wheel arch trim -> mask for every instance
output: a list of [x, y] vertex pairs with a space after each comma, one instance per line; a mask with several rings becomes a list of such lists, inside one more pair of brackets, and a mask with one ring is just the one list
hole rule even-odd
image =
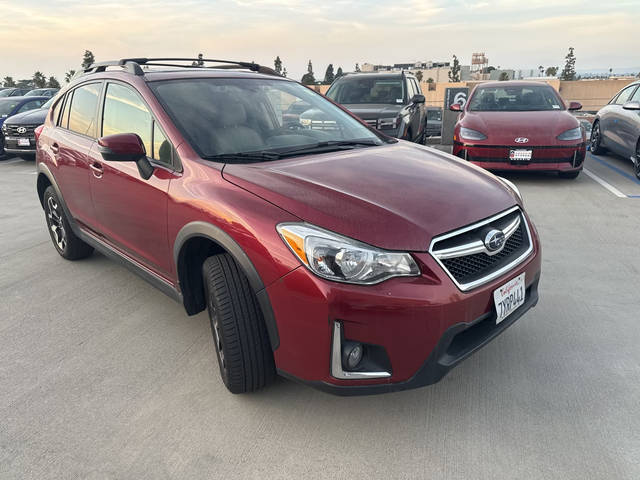
[[[181, 282], [182, 262], [181, 253], [188, 240], [198, 237], [207, 239], [218, 245], [234, 258], [246, 276], [252, 289], [255, 293], [264, 318], [272, 349], [275, 351], [279, 346], [279, 335], [274, 313], [265, 285], [251, 260], [242, 248], [230, 235], [220, 228], [210, 223], [202, 221], [192, 221], [182, 227], [176, 236], [173, 251], [175, 265], [180, 289], [182, 288]], [[182, 295], [186, 302], [187, 295], [182, 291]]]

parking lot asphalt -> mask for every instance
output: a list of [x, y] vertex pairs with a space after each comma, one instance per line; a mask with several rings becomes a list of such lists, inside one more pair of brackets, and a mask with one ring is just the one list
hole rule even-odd
[[585, 173], [576, 180], [563, 180], [554, 175], [509, 175], [520, 188], [543, 243], [543, 267], [539, 305], [489, 345], [458, 366], [438, 384], [421, 389], [378, 396], [346, 398], [332, 396], [282, 379], [258, 394], [239, 396], [229, 394], [220, 380], [206, 313], [187, 318], [182, 307], [125, 269], [98, 254], [77, 263], [60, 259], [50, 242], [36, 194], [34, 163], [11, 158], [0, 163], [0, 479], [86, 478], [109, 479], [219, 478], [223, 479], [358, 478], [385, 479], [640, 479], [640, 197], [640, 183], [632, 179], [629, 160], [588, 156]]

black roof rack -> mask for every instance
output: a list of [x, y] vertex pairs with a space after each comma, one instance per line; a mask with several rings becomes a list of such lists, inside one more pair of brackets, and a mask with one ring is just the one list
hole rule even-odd
[[[162, 66], [167, 67], [225, 69], [247, 69], [254, 72], [270, 75], [280, 76], [275, 70], [252, 62], [248, 62], [216, 59], [196, 58], [128, 58], [112, 61], [101, 62], [92, 64], [88, 67], [81, 70], [78, 74], [83, 75], [94, 73], [103, 72], [109, 67], [116, 66], [122, 67], [125, 71], [138, 76], [142, 76], [146, 73], [141, 66]], [[219, 65], [205, 66], [204, 63], [215, 63]], [[193, 62], [189, 64], [172, 63], [173, 62]]]

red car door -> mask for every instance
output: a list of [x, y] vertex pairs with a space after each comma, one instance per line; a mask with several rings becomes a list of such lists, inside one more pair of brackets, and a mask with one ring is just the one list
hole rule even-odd
[[96, 143], [96, 121], [99, 100], [102, 88], [102, 82], [94, 82], [81, 85], [67, 93], [62, 112], [58, 121], [57, 127], [52, 133], [51, 149], [58, 169], [54, 173], [56, 180], [64, 194], [64, 199], [71, 213], [76, 220], [92, 229], [96, 228], [96, 220], [89, 185], [89, 161], [91, 152]]
[[90, 183], [96, 215], [99, 223], [99, 233], [112, 245], [167, 280], [173, 277], [173, 263], [167, 236], [167, 193], [171, 179], [179, 175], [172, 167], [173, 149], [152, 116], [148, 107], [138, 94], [129, 85], [110, 81], [107, 85], [100, 125], [102, 136], [120, 133], [135, 133], [143, 140], [148, 156], [155, 168], [154, 172], [149, 179], [144, 179], [140, 174], [135, 162], [108, 162], [103, 159], [97, 149], [91, 152]]

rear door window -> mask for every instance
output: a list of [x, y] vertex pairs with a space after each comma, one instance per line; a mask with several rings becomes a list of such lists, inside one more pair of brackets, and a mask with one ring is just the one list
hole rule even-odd
[[74, 90], [69, 112], [68, 129], [80, 134], [95, 138], [96, 134], [96, 119], [97, 109], [101, 88], [101, 83], [93, 83], [79, 87]]

